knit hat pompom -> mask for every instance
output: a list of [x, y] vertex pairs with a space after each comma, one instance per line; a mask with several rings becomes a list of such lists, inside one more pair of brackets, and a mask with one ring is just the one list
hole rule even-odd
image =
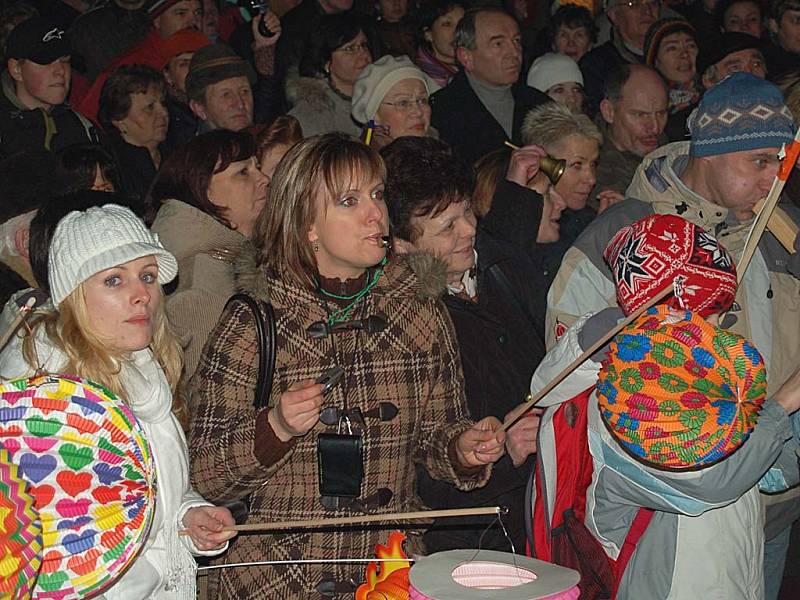
[[597, 398], [602, 417], [611, 434], [621, 446], [641, 461], [664, 470], [680, 470], [703, 468], [727, 457], [743, 444], [753, 430], [766, 395], [767, 379], [763, 360], [757, 349], [739, 335], [712, 325], [696, 314], [687, 311], [682, 319], [676, 319], [664, 305], [649, 310], [619, 334], [611, 344], [609, 356], [601, 368], [597, 388]]
[[676, 215], [660, 214], [643, 218], [620, 230], [607, 245], [603, 256], [611, 271], [615, 284], [618, 304], [627, 315], [634, 312], [672, 283], [675, 289], [674, 293], [666, 303], [671, 306], [696, 312], [703, 317], [728, 310], [733, 304], [737, 288], [736, 267], [731, 256], [715, 237], [699, 227]]
[[666, 18], [654, 22], [649, 28], [646, 34], [645, 38], [643, 54], [645, 59], [645, 64], [654, 67], [656, 59], [661, 43], [666, 36], [677, 33], [687, 33], [696, 39], [696, 32], [694, 27], [686, 20], [682, 18]]
[[52, 239], [48, 260], [48, 271], [52, 302], [57, 306], [84, 281], [100, 272], [146, 256], [154, 255], [158, 266], [158, 284], [169, 283], [177, 275], [178, 267], [175, 257], [165, 249], [158, 239], [130, 209], [119, 205], [108, 204], [101, 207], [91, 207], [84, 211], [74, 211], [68, 214], [58, 223]]
[[363, 124], [374, 118], [382, 101], [395, 84], [406, 79], [416, 79], [422, 82], [428, 95], [438, 90], [438, 86], [406, 56], [395, 57], [387, 55], [364, 68], [358, 77], [353, 89], [351, 114], [356, 121]]
[[786, 105], [782, 94], [776, 86], [749, 73], [734, 72], [705, 92], [696, 110], [692, 112], [687, 122], [691, 136], [690, 156], [703, 157], [766, 148], [779, 148], [792, 142], [796, 129], [792, 115]]
[[545, 93], [552, 87], [562, 83], [575, 82], [583, 86], [584, 82], [583, 76], [576, 62], [569, 56], [557, 53], [547, 53], [536, 59], [529, 70], [527, 77], [527, 85]]

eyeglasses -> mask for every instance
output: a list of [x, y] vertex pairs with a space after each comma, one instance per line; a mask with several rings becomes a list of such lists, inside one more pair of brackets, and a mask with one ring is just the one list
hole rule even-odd
[[369, 52], [370, 48], [368, 42], [365, 41], [358, 44], [353, 44], [336, 49], [335, 52], [342, 52], [350, 54], [354, 54], [360, 51], [365, 51]]
[[638, 10], [658, 8], [660, 4], [660, 0], [630, 0], [626, 2], [618, 2], [615, 6], [624, 6], [630, 8], [634, 10]]
[[421, 97], [414, 99], [406, 99], [395, 102], [390, 102], [386, 101], [381, 103], [391, 106], [401, 112], [408, 112], [415, 105], [420, 111], [429, 106], [429, 97]]

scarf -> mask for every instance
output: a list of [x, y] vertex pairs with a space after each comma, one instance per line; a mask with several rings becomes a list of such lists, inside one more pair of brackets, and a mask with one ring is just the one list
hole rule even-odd
[[698, 102], [700, 98], [700, 91], [695, 79], [687, 83], [668, 82], [669, 96], [669, 110], [670, 114], [674, 114]]

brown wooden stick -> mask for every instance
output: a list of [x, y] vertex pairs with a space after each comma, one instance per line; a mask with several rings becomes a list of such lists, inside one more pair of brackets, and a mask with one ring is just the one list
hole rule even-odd
[[[238, 525], [224, 528], [223, 531], [262, 531], [315, 528], [351, 525], [370, 523], [394, 521], [426, 520], [436, 518], [445, 518], [482, 515], [499, 515], [503, 510], [498, 506], [491, 507], [481, 507], [454, 509], [408, 512], [353, 516], [349, 517], [292, 521], [269, 522]], [[188, 535], [188, 530], [182, 530], [179, 535]]]
[[[794, 221], [780, 206], [776, 206], [767, 224], [767, 228], [790, 254], [795, 254], [794, 243], [798, 233], [799, 227]], [[758, 211], [762, 210], [765, 203], [765, 199], [761, 199], [755, 206]]]
[[746, 271], [754, 255], [764, 231], [771, 218], [787, 180], [798, 157], [798, 147], [800, 143], [800, 128], [797, 133], [792, 144], [784, 148], [785, 156], [768, 194], [762, 208], [757, 215], [748, 239], [737, 266], [738, 283], [742, 282]]
[[644, 305], [632, 313], [625, 319], [600, 338], [590, 347], [565, 368], [549, 383], [534, 395], [530, 395], [525, 407], [516, 418], [503, 425], [495, 431], [495, 434], [505, 431], [511, 427], [542, 399], [569, 375], [622, 330], [633, 322], [647, 310], [668, 296], [673, 290], [673, 285], [669, 285]]
[[520, 147], [506, 140], [505, 142], [504, 140], [504, 145], [512, 149], [513, 150], [518, 150], [519, 148]]

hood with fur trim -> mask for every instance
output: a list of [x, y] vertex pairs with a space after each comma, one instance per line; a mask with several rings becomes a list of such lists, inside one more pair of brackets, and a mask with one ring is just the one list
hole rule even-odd
[[[422, 300], [440, 299], [446, 292], [447, 273], [445, 263], [440, 259], [426, 252], [418, 252], [403, 256], [394, 256], [391, 261], [405, 262], [415, 274], [418, 281], [417, 290], [417, 297]], [[233, 263], [235, 285], [237, 290], [251, 293], [257, 297], [269, 300], [270, 296], [268, 280], [259, 266], [256, 253], [241, 253]]]

